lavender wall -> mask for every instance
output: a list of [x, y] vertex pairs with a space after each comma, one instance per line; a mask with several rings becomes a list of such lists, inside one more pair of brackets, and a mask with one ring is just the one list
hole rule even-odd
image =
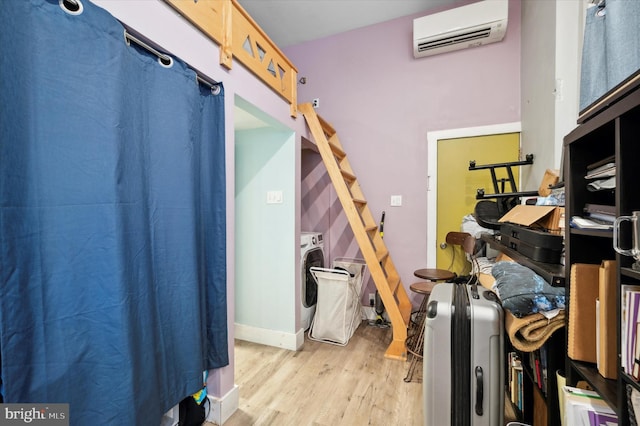
[[[412, 50], [412, 19], [423, 15], [405, 17], [283, 49], [307, 81], [306, 85], [299, 85], [298, 100], [302, 103], [320, 97], [319, 114], [333, 125], [348, 156], [375, 217], [386, 211], [384, 237], [406, 288], [413, 280], [413, 270], [426, 266], [427, 216], [435, 206], [427, 206], [427, 132], [520, 121], [520, 1], [510, 0], [508, 30], [503, 42], [414, 60]], [[301, 229], [313, 224], [307, 223], [305, 211], [313, 211], [315, 216], [323, 209], [332, 222], [325, 240], [326, 259], [360, 254], [334, 193], [328, 205], [325, 198], [307, 197], [303, 191]], [[403, 195], [402, 207], [390, 207], [390, 195]], [[302, 189], [318, 187], [309, 174], [303, 182]]]

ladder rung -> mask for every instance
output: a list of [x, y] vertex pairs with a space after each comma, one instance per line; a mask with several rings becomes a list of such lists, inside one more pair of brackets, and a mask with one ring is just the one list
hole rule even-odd
[[354, 198], [353, 200], [354, 204], [355, 204], [360, 207], [366, 206], [367, 203], [366, 200], [360, 199], [356, 199]]
[[377, 232], [378, 228], [379, 227], [375, 224], [367, 226], [365, 226], [365, 231], [370, 234]]
[[334, 156], [340, 160], [341, 160], [346, 157], [346, 153], [342, 149], [334, 140], [335, 139], [335, 135], [328, 140], [332, 152], [333, 152]]
[[350, 182], [352, 182], [356, 180], [356, 176], [351, 173], [344, 170], [340, 170], [342, 175], [344, 179]]
[[318, 114], [317, 117], [319, 121], [324, 132], [331, 136], [331, 137], [336, 134], [336, 133], [333, 127], [320, 116]]
[[395, 282], [390, 282], [389, 285], [391, 292], [395, 294], [396, 290], [397, 290], [400, 283], [401, 282], [399, 278], [395, 280], [393, 281]]
[[384, 251], [376, 253], [377, 254], [378, 262], [381, 263], [387, 258], [389, 254], [388, 250], [385, 249]]

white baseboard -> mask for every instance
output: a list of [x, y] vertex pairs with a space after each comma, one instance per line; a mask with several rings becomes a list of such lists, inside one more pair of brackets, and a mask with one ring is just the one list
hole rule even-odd
[[223, 425], [239, 407], [239, 389], [237, 385], [233, 385], [235, 386], [225, 395], [221, 398], [216, 398], [210, 395], [206, 395], [209, 401], [210, 409], [206, 418], [206, 422], [210, 422], [216, 425]]
[[302, 329], [296, 333], [289, 333], [260, 328], [241, 324], [235, 323], [235, 338], [255, 343], [282, 348], [290, 350], [299, 350], [302, 346], [304, 342], [304, 332]]

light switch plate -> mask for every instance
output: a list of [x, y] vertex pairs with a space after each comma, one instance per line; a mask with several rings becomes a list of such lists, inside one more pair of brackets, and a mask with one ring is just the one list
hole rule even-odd
[[283, 191], [281, 190], [274, 190], [272, 191], [267, 191], [267, 204], [279, 204], [283, 203]]

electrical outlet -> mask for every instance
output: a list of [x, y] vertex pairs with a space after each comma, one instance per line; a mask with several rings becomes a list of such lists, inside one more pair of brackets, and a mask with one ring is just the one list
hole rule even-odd
[[318, 98], [314, 98], [312, 102], [313, 109], [314, 108], [319, 108], [320, 99]]
[[375, 293], [369, 293], [369, 304], [370, 306], [374, 306], [375, 304]]

